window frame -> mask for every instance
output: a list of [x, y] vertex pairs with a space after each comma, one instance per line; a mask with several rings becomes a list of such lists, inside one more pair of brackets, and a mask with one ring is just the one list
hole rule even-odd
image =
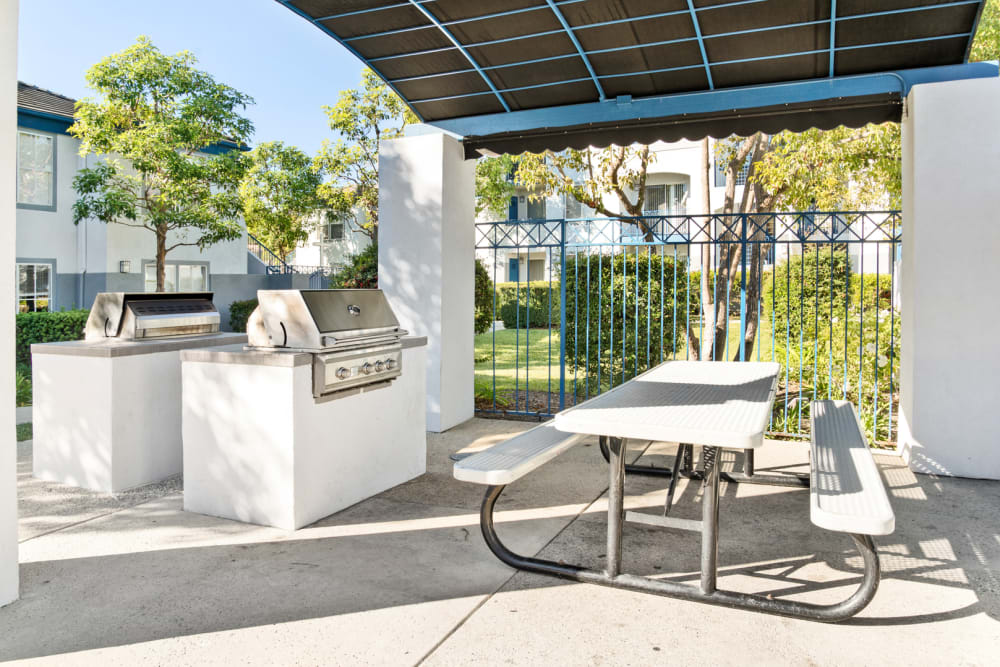
[[[16, 207], [20, 209], [56, 212], [57, 204], [57, 134], [18, 127], [15, 148], [16, 152], [15, 159], [16, 164], [15, 169], [15, 193]], [[52, 150], [51, 169], [50, 204], [37, 204], [20, 201], [21, 168], [20, 163], [20, 144], [22, 135], [28, 135], [50, 139]]]
[[[164, 267], [169, 271], [172, 267], [174, 278], [174, 289], [165, 291], [165, 293], [180, 293], [179, 266], [192, 266], [204, 269], [205, 285], [203, 289], [194, 291], [211, 291], [211, 278], [210, 263], [201, 261], [173, 260], [167, 260]], [[155, 270], [156, 264], [155, 260], [142, 260], [142, 291], [145, 293], [155, 293], [155, 273], [153, 280], [153, 290], [147, 289], [147, 283], [146, 274], [151, 266]]]
[[[324, 243], [339, 242], [346, 239], [347, 227], [346, 221], [342, 220], [329, 220], [323, 223], [322, 232], [322, 240]], [[330, 228], [335, 225], [339, 225], [341, 228], [340, 236], [335, 238], [330, 234]]]
[[[22, 266], [45, 266], [48, 270], [49, 278], [47, 294], [48, 307], [44, 310], [40, 311], [37, 309], [22, 312], [54, 312], [55, 260], [48, 260], [18, 259], [15, 263], [15, 313], [21, 313], [20, 302], [24, 299], [29, 298], [37, 303], [38, 297], [37, 280], [31, 297], [22, 296], [20, 282], [20, 271]], [[37, 276], [37, 270], [32, 274]]]

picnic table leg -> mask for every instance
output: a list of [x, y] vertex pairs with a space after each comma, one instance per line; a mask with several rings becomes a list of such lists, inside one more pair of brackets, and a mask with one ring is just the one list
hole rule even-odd
[[609, 464], [608, 515], [607, 523], [608, 527], [606, 565], [606, 572], [608, 577], [616, 577], [621, 571], [622, 549], [622, 530], [624, 519], [625, 442], [622, 438], [608, 438], [610, 459]]
[[701, 577], [700, 582], [702, 593], [709, 594], [716, 592], [717, 572], [720, 471], [719, 448], [707, 447], [702, 450], [705, 467], [703, 487], [702, 510]]

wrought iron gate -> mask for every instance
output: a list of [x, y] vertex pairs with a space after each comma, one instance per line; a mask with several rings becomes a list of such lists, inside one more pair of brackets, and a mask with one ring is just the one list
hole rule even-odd
[[[544, 417], [625, 381], [666, 360], [699, 358], [777, 361], [782, 367], [778, 397], [770, 426], [772, 433], [802, 436], [808, 431], [808, 403], [815, 398], [845, 398], [853, 401], [872, 442], [893, 442], [896, 432], [900, 330], [897, 282], [901, 243], [900, 211], [811, 212], [719, 215], [674, 215], [488, 222], [477, 223], [477, 255], [493, 278], [492, 329], [476, 337], [476, 402], [478, 411]], [[698, 351], [712, 337], [716, 342], [711, 351]]]

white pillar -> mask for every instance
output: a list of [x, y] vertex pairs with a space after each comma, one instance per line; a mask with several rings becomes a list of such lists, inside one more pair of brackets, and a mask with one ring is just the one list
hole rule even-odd
[[18, 0], [0, 0], [0, 254], [0, 351], [0, 396], [0, 475], [0, 606], [18, 598], [17, 494], [15, 426], [14, 363], [14, 304], [16, 192], [16, 116]]
[[381, 142], [379, 160], [379, 282], [401, 323], [410, 333], [427, 337], [427, 429], [439, 433], [472, 417], [474, 410], [473, 382], [474, 366], [474, 275], [475, 161], [465, 161], [463, 146], [454, 138], [436, 132]]
[[1000, 211], [997, 181], [1000, 170], [1000, 79], [991, 78], [918, 85], [908, 95], [903, 126], [903, 251], [901, 283], [902, 350], [899, 442], [905, 459], [914, 471], [967, 477], [1000, 479], [1000, 359], [995, 350], [1000, 324], [1000, 303], [996, 291], [1000, 261]]

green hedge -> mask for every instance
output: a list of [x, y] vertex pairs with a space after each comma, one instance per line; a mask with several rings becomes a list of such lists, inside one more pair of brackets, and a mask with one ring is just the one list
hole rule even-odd
[[834, 318], [843, 319], [848, 307], [847, 291], [849, 268], [849, 262], [846, 250], [827, 250], [819, 249], [792, 256], [779, 263], [772, 271], [764, 275], [763, 298], [765, 313], [771, 320], [774, 332], [781, 334], [787, 330], [798, 334], [801, 325], [805, 339], [811, 340], [815, 337], [818, 325], [821, 329]]
[[493, 320], [493, 283], [483, 262], [477, 258], [475, 262], [475, 294], [474, 301], [475, 307], [474, 325], [475, 335], [485, 333], [490, 327]]
[[378, 249], [376, 244], [372, 243], [359, 253], [350, 256], [348, 265], [331, 277], [329, 283], [330, 288], [359, 288], [370, 289], [378, 287]]
[[685, 343], [685, 306], [690, 303], [690, 312], [698, 313], [698, 286], [693, 275], [689, 295], [687, 291], [687, 261], [679, 258], [675, 264], [673, 257], [641, 253], [637, 255], [589, 255], [568, 259], [566, 268], [567, 330], [566, 351], [568, 363], [588, 374], [595, 380], [599, 369], [602, 385], [619, 383], [623, 374], [629, 378], [655, 364]]
[[497, 314], [507, 329], [524, 328], [560, 328], [559, 311], [560, 286], [558, 282], [536, 281], [534, 282], [509, 282], [496, 284]]
[[258, 298], [251, 298], [253, 299], [232, 302], [229, 307], [230, 323], [230, 328], [235, 332], [245, 333], [249, 316], [258, 305]]
[[30, 367], [31, 361], [30, 346], [35, 343], [42, 343], [78, 340], [83, 338], [85, 325], [89, 314], [89, 310], [72, 310], [68, 311], [20, 313], [16, 314], [16, 362]]

